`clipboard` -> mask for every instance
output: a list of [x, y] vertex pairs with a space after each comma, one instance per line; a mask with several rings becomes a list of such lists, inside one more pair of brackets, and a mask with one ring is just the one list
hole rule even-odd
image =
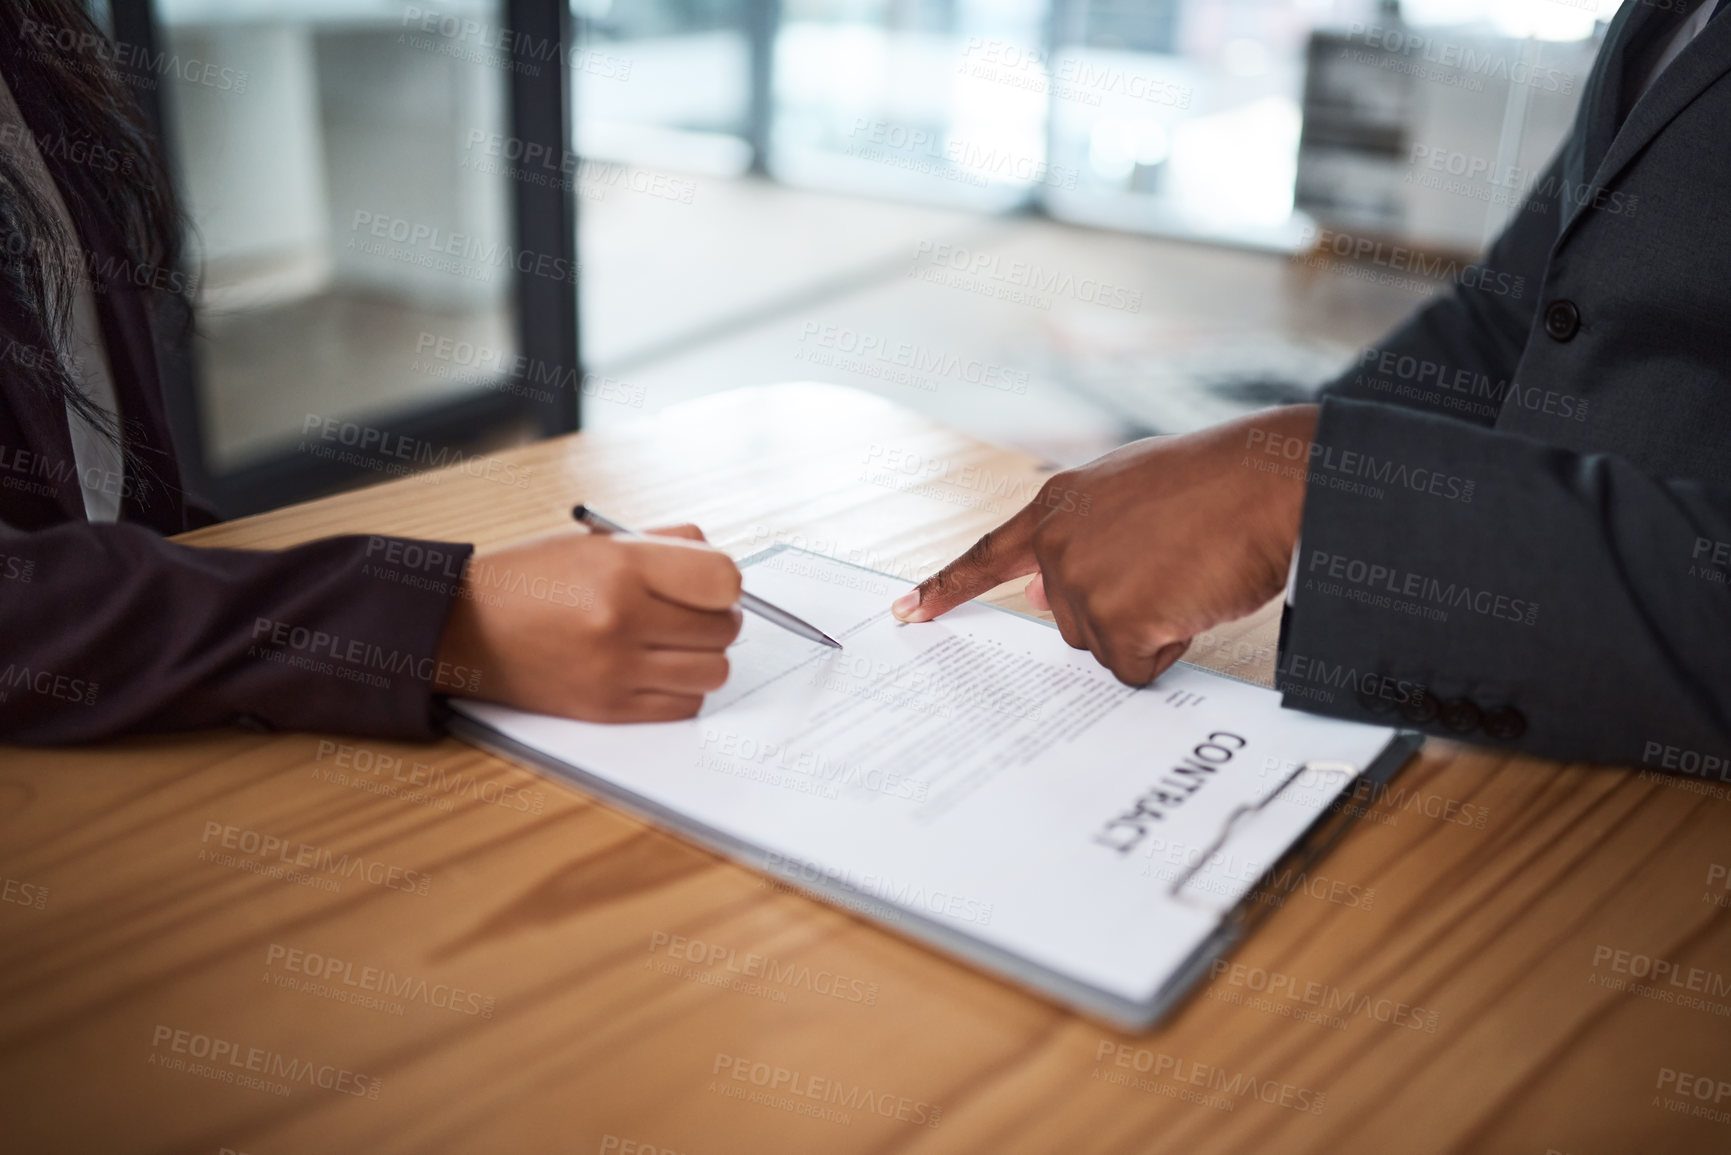
[[[1236, 902], [1218, 906], [1219, 927], [1186, 965], [1174, 974], [1169, 984], [1148, 1007], [1146, 1017], [1119, 1020], [1136, 1029], [1146, 1029], [1181, 1005], [1217, 959], [1226, 958], [1275, 907], [1261, 900], [1267, 879], [1293, 869], [1308, 874], [1334, 847], [1357, 821], [1357, 812], [1345, 807], [1323, 812], [1284, 855], [1272, 863], [1255, 885]], [[1422, 732], [1402, 731], [1367, 769], [1347, 778], [1337, 797], [1346, 797], [1361, 784], [1386, 786], [1418, 750], [1423, 740]], [[1200, 857], [1197, 865], [1186, 868], [1170, 885], [1175, 897], [1213, 851], [1229, 846], [1233, 827], [1249, 812], [1263, 809], [1304, 774], [1328, 764], [1305, 763], [1276, 789], [1254, 806], [1235, 809], [1209, 852]]]
[[[976, 931], [908, 905], [889, 902], [839, 872], [833, 872], [812, 861], [771, 850], [695, 813], [693, 808], [668, 803], [574, 758], [555, 756], [538, 741], [523, 739], [497, 720], [509, 711], [457, 702], [446, 720], [452, 734], [492, 753], [565, 780], [639, 818], [812, 897], [1122, 1030], [1144, 1031], [1182, 1004], [1215, 960], [1229, 954], [1273, 907], [1259, 900], [1266, 880], [1290, 869], [1308, 872], [1344, 835], [1356, 818], [1351, 809], [1335, 805], [1357, 783], [1388, 783], [1420, 745], [1422, 735], [1395, 731], [1365, 767], [1322, 760], [1301, 763], [1264, 795], [1230, 810], [1194, 862], [1165, 885], [1166, 898], [1212, 919], [1212, 929], [1162, 979], [1149, 997], [1131, 998], [1060, 966], [1050, 965]], [[1309, 773], [1339, 776], [1330, 804], [1274, 857], [1252, 885], [1231, 900], [1212, 903], [1189, 888], [1204, 864], [1250, 837], [1259, 819], [1270, 814]], [[741, 562], [742, 569], [785, 551], [774, 546]], [[1051, 629], [1050, 622], [994, 607], [985, 607]], [[879, 572], [824, 558], [825, 564], [843, 566], [885, 579]], [[1207, 675], [1245, 684], [1229, 675], [1189, 667]]]
[[[876, 923], [880, 927], [977, 966], [1040, 997], [1063, 1003], [1117, 1029], [1144, 1032], [1179, 1007], [1218, 958], [1226, 957], [1273, 908], [1258, 900], [1259, 887], [1217, 911], [1219, 927], [1146, 1003], [1130, 1001], [957, 931], [952, 927], [914, 912], [894, 911], [876, 897], [789, 866], [778, 858], [669, 808], [657, 806], [603, 778], [516, 741], [461, 713], [452, 713], [447, 726], [453, 735], [493, 754], [562, 779], [644, 821], [781, 882], [816, 899]], [[1325, 814], [1265, 873], [1266, 877], [1287, 869], [1311, 870], [1348, 831], [1357, 818], [1346, 809]], [[1341, 795], [1358, 783], [1386, 785], [1419, 747], [1422, 735], [1404, 732], [1367, 771], [1349, 780]], [[1230, 832], [1224, 831], [1216, 849], [1230, 845]], [[1176, 895], [1180, 880], [1168, 885]]]

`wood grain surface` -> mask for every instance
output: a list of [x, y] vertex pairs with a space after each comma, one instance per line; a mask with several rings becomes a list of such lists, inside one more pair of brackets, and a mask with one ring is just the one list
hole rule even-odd
[[[558, 784], [449, 740], [425, 745], [231, 730], [54, 751], [0, 747], [0, 1149], [9, 1152], [658, 1152], [688, 1155], [776, 1152], [1720, 1152], [1731, 1150], [1731, 947], [1726, 918], [1731, 812], [1723, 786], [1429, 744], [1321, 865], [1268, 888], [1263, 926], [1172, 1020], [1141, 1037], [1106, 1029], [679, 841]], [[787, 541], [904, 575], [922, 576], [1014, 510], [1044, 476], [1034, 460], [962, 436], [881, 400], [831, 386], [786, 385], [720, 394], [632, 427], [540, 443], [502, 456], [530, 474], [522, 486], [480, 468], [407, 479], [191, 534], [198, 545], [273, 547], [354, 530], [471, 541], [483, 549], [569, 527], [568, 507], [585, 499], [630, 524], [694, 521], [733, 553]], [[1193, 657], [1267, 680], [1273, 657], [1273, 608], [1197, 644]]]

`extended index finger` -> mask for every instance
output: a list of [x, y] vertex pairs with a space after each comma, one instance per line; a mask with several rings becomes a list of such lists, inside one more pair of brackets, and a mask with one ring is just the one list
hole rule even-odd
[[928, 621], [1008, 580], [1035, 572], [1038, 567], [1033, 547], [1034, 533], [1040, 518], [1040, 507], [1031, 503], [1000, 526], [981, 537], [970, 549], [891, 605], [892, 613], [900, 620], [908, 622]]

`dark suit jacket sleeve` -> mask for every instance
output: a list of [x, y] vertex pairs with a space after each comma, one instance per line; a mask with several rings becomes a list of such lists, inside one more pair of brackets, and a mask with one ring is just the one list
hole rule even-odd
[[1365, 472], [1314, 471], [1306, 498], [1294, 603], [1287, 615], [1277, 681], [1287, 705], [1346, 718], [1412, 726], [1440, 735], [1497, 741], [1550, 757], [1709, 770], [1731, 752], [1731, 619], [1731, 493], [1692, 481], [1655, 479], [1616, 456], [1574, 453], [1522, 437], [1404, 409], [1331, 398], [1322, 406], [1317, 443], [1375, 457], [1383, 484], [1365, 485]]
[[[140, 526], [67, 524], [29, 533], [0, 525], [0, 739], [37, 744], [82, 742], [128, 732], [176, 730], [245, 721], [272, 727], [408, 737], [432, 734], [437, 645], [471, 547], [378, 537], [337, 537], [275, 552], [205, 549], [173, 543]], [[474, 678], [473, 671], [446, 671], [446, 680]]]
[[1397, 405], [1452, 417], [1487, 427], [1493, 425], [1536, 315], [1540, 288], [1562, 215], [1561, 197], [1563, 162], [1561, 154], [1541, 176], [1480, 264], [1456, 269], [1452, 288], [1420, 309], [1376, 345], [1363, 350], [1353, 365], [1324, 389], [1325, 395]]

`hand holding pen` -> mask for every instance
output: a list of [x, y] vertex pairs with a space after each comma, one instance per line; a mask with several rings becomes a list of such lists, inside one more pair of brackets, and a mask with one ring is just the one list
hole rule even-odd
[[[741, 608], [801, 637], [839, 650], [843, 648], [841, 644], [814, 626], [791, 613], [749, 592], [741, 592], [739, 604]], [[572, 511], [573, 518], [595, 530], [611, 534], [630, 535], [631, 531], [607, 518], [585, 505], [579, 504]]]
[[424, 594], [444, 623], [431, 690], [540, 713], [595, 722], [647, 722], [690, 718], [701, 708], [705, 695], [723, 686], [729, 674], [728, 648], [741, 630], [741, 576], [738, 566], [720, 550], [693, 547], [703, 539], [695, 526], [678, 526], [636, 537], [599, 533], [557, 533], [467, 558], [456, 590]]

